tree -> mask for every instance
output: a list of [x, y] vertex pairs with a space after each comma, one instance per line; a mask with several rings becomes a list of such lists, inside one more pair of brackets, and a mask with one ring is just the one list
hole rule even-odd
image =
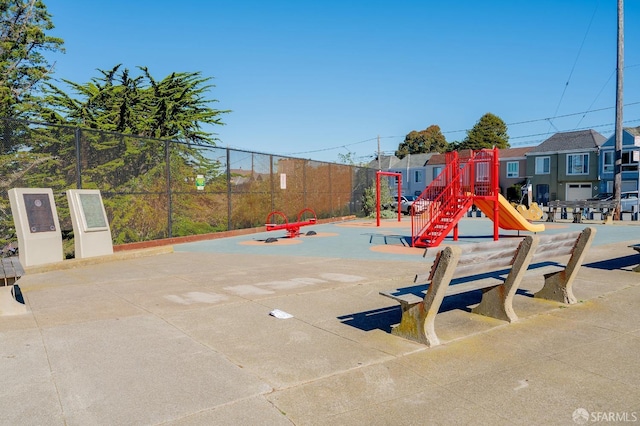
[[142, 75], [133, 77], [127, 68], [120, 70], [121, 65], [117, 65], [109, 71], [99, 70], [102, 76], [83, 84], [63, 80], [74, 92], [75, 97], [50, 84], [45, 85], [44, 105], [37, 111], [41, 118], [49, 123], [67, 124], [146, 137], [177, 140], [189, 143], [201, 143], [215, 145], [215, 134], [204, 132], [201, 128], [202, 124], [223, 125], [220, 116], [231, 111], [211, 108], [209, 104], [218, 101], [205, 99], [204, 93], [214, 86], [206, 83], [211, 79], [202, 77], [199, 72], [175, 72], [159, 81], [153, 78], [146, 67], [137, 67], [142, 71]]
[[446, 139], [442, 133], [439, 126], [435, 125], [432, 125], [421, 131], [412, 131], [406, 136], [404, 141], [399, 146], [395, 154], [398, 158], [402, 158], [409, 154], [413, 154], [433, 152], [443, 153], [447, 151], [448, 145]]
[[59, 52], [64, 52], [62, 39], [46, 35], [46, 32], [54, 28], [51, 17], [42, 1], [36, 0], [0, 0], [0, 117], [18, 117], [28, 110], [30, 104], [34, 102], [34, 93], [39, 84], [49, 78], [53, 68], [42, 53], [46, 51]]
[[458, 147], [458, 149], [468, 149], [477, 150], [485, 148], [493, 148], [494, 146], [500, 149], [509, 148], [507, 129], [506, 123], [496, 115], [490, 113], [486, 113], [479, 120], [472, 129], [467, 132], [467, 136]]

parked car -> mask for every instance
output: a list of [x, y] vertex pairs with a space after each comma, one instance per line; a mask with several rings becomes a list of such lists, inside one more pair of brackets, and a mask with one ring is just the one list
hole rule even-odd
[[[638, 191], [630, 191], [626, 192], [622, 192], [620, 202], [621, 211], [626, 212], [636, 212], [638, 209]], [[594, 200], [601, 201], [610, 201], [614, 200], [614, 194], [610, 193], [601, 193], [588, 200], [592, 201]]]
[[598, 194], [592, 198], [589, 198], [588, 201], [609, 201], [613, 198], [613, 194], [604, 192]]
[[625, 192], [621, 193], [621, 201], [620, 199], [621, 207], [621, 211], [626, 212], [638, 212], [638, 191], [631, 191], [629, 192]]
[[[401, 196], [400, 203], [400, 208], [402, 213], [409, 214], [411, 206], [415, 200], [415, 196]], [[398, 207], [398, 197], [394, 195], [393, 199], [395, 200], [391, 203], [391, 209], [395, 211], [397, 211]]]
[[[416, 213], [422, 213], [426, 208], [427, 204], [426, 200], [420, 199], [419, 197], [411, 195], [406, 196], [402, 196], [400, 201], [401, 205], [401, 212], [407, 215], [411, 213], [411, 208], [415, 203], [415, 207]], [[398, 197], [394, 195], [394, 201], [392, 202], [391, 209], [396, 211], [398, 207]]]

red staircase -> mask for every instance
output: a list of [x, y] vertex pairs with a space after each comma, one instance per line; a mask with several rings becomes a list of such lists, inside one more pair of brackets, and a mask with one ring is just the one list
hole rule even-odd
[[411, 211], [412, 219], [412, 246], [417, 247], [437, 247], [453, 229], [455, 239], [457, 239], [457, 225], [459, 221], [473, 205], [474, 199], [481, 198], [496, 199], [499, 192], [498, 181], [498, 149], [471, 152], [471, 157], [461, 159], [457, 152], [446, 153], [446, 164], [444, 169], [423, 192], [414, 203]]

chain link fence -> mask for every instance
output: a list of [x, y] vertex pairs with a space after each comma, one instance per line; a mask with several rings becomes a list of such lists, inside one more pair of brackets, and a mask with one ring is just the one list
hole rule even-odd
[[10, 188], [52, 188], [63, 234], [73, 233], [66, 193], [66, 189], [100, 189], [111, 228], [113, 243], [118, 244], [263, 226], [269, 213], [277, 210], [293, 221], [301, 210], [311, 207], [319, 219], [363, 214], [363, 190], [375, 183], [375, 170], [363, 167], [315, 161], [233, 149], [189, 144], [181, 142], [155, 139], [104, 131], [5, 119], [0, 120], [0, 246], [6, 245], [16, 238], [8, 195]]

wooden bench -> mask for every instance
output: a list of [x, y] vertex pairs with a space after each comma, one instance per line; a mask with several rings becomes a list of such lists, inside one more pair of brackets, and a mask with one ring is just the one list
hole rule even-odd
[[[544, 287], [533, 296], [569, 304], [577, 302], [572, 290], [572, 285], [595, 234], [595, 228], [586, 228], [582, 231], [544, 236], [535, 235], [492, 242], [447, 247], [437, 252], [429, 274], [417, 275], [414, 281], [418, 283], [429, 283], [406, 288], [380, 292], [384, 296], [392, 298], [400, 303], [402, 314], [401, 322], [391, 330], [393, 334], [417, 341], [431, 347], [440, 344], [435, 329], [435, 319], [444, 297], [468, 292], [479, 289], [483, 291], [481, 302], [471, 312], [510, 322], [517, 321], [517, 316], [513, 309], [513, 298], [530, 264], [535, 262], [556, 261], [560, 256], [571, 255], [564, 269], [544, 275]], [[453, 278], [469, 278], [472, 280], [461, 284], [449, 285]], [[508, 271], [508, 276], [502, 281], [499, 277]], [[430, 254], [427, 248], [425, 258]]]
[[[637, 252], [640, 253], [640, 244], [636, 244], [634, 245], [630, 245], [629, 247], [633, 249]], [[640, 264], [634, 268], [633, 271], [636, 272], [640, 272]]]
[[0, 316], [5, 315], [12, 315], [26, 313], [27, 309], [20, 288], [16, 283], [25, 272], [17, 256], [8, 258], [1, 258], [0, 281]]
[[[401, 322], [391, 330], [393, 334], [417, 341], [431, 347], [440, 344], [435, 331], [435, 319], [444, 297], [479, 289], [483, 290], [482, 301], [472, 312], [514, 322], [518, 318], [512, 308], [512, 300], [533, 256], [537, 242], [537, 236], [528, 236], [523, 239], [503, 239], [502, 241], [446, 247], [438, 252], [426, 280], [431, 284], [402, 289], [380, 292], [381, 295], [392, 298], [400, 303], [402, 312]], [[455, 278], [466, 277], [489, 272], [503, 270], [510, 267], [508, 275], [503, 282], [487, 279], [449, 286], [450, 281]], [[422, 283], [426, 276], [418, 274], [414, 281]]]

